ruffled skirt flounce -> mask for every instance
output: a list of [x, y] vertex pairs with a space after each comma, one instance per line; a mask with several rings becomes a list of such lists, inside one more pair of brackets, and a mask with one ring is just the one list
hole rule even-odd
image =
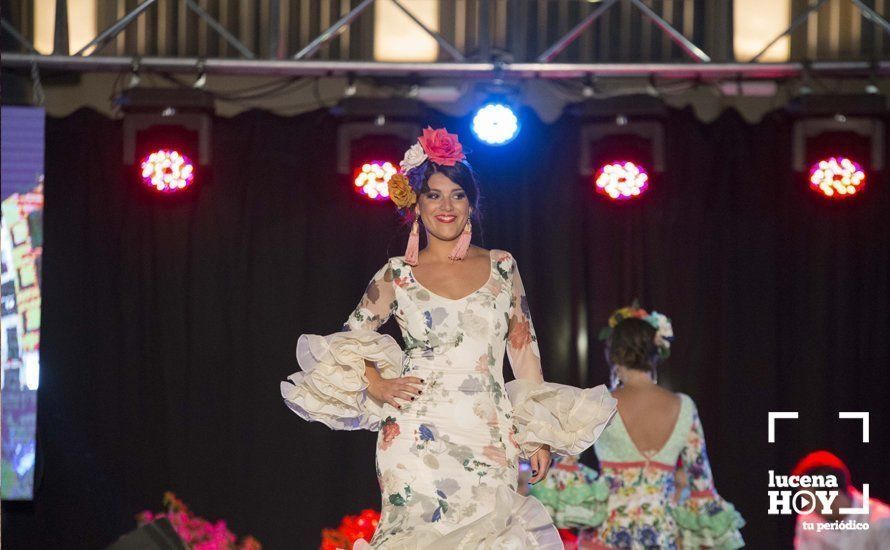
[[[390, 539], [381, 548], [392, 550], [521, 550], [527, 549], [544, 550], [563, 550], [563, 545], [559, 533], [543, 505], [536, 498], [523, 496], [504, 485], [496, 489], [494, 509], [475, 520], [443, 535], [431, 524], [418, 526], [401, 537]], [[353, 545], [353, 550], [368, 550], [374, 547], [361, 538]]]

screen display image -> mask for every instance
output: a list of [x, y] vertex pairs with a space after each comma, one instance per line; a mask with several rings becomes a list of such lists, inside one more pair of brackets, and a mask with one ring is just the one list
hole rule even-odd
[[33, 498], [36, 445], [35, 437], [37, 392], [40, 366], [41, 273], [43, 238], [44, 109], [21, 107], [2, 107], [2, 114], [2, 221], [0, 228], [0, 259], [2, 263], [0, 314], [2, 318], [2, 393], [2, 499], [25, 500]]

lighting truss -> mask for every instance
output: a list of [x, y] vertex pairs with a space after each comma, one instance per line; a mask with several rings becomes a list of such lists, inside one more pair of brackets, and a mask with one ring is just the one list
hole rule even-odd
[[[826, 62], [765, 64], [755, 63], [774, 43], [800, 26], [828, 0], [819, 0], [793, 21], [790, 26], [746, 63], [713, 63], [710, 56], [654, 11], [642, 0], [626, 0], [674, 42], [695, 63], [630, 63], [602, 64], [554, 63], [555, 59], [592, 26], [595, 21], [621, 0], [603, 0], [598, 7], [538, 56], [535, 63], [467, 62], [463, 54], [440, 34], [428, 27], [398, 0], [364, 0], [289, 58], [269, 60], [257, 59], [255, 54], [193, 0], [179, 0], [242, 55], [242, 59], [215, 59], [152, 57], [138, 58], [138, 64], [142, 69], [179, 73], [195, 73], [198, 68], [209, 74], [269, 76], [304, 76], [449, 77], [491, 79], [563, 79], [590, 76], [656, 76], [667, 79], [720, 78], [772, 79], [796, 77], [806, 73], [834, 76], [873, 76], [890, 74], [890, 61], [870, 62]], [[345, 30], [377, 1], [389, 1], [438, 43], [439, 47], [453, 59], [449, 62], [413, 63], [393, 63], [358, 61], [312, 61], [311, 57], [322, 47]], [[149, 9], [158, 0], [145, 0], [103, 31], [73, 55], [39, 55], [31, 44], [6, 20], [2, 20], [2, 28], [30, 53], [3, 52], [2, 66], [89, 72], [129, 70], [136, 61], [132, 56], [107, 57], [95, 55]], [[890, 36], [890, 22], [860, 0], [849, 0], [863, 16]], [[487, 33], [488, 25], [486, 16], [481, 33]]]

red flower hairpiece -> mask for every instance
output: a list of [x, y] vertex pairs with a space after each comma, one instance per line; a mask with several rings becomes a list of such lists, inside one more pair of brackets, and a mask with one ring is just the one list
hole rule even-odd
[[452, 166], [466, 158], [462, 150], [462, 145], [459, 143], [457, 134], [449, 134], [445, 128], [435, 129], [428, 127], [423, 130], [423, 134], [418, 140], [430, 161], [442, 165]]

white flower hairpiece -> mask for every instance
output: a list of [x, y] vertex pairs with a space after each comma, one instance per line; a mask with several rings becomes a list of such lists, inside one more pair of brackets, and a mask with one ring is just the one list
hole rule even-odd
[[411, 170], [419, 166], [429, 158], [420, 143], [414, 143], [406, 152], [403, 159], [400, 163], [400, 167], [403, 173], [406, 174]]
[[667, 359], [670, 354], [670, 345], [674, 339], [674, 335], [670, 319], [666, 315], [653, 311], [651, 314], [639, 306], [639, 302], [635, 299], [632, 304], [615, 311], [610, 317], [607, 325], [600, 330], [599, 340], [608, 340], [612, 333], [613, 328], [622, 320], [630, 318], [636, 318], [644, 321], [656, 330], [654, 341], [659, 354], [662, 359]]
[[645, 320], [656, 329], [656, 333], [655, 340], [656, 346], [669, 353], [670, 345], [674, 337], [671, 321], [668, 317], [653, 310]]

